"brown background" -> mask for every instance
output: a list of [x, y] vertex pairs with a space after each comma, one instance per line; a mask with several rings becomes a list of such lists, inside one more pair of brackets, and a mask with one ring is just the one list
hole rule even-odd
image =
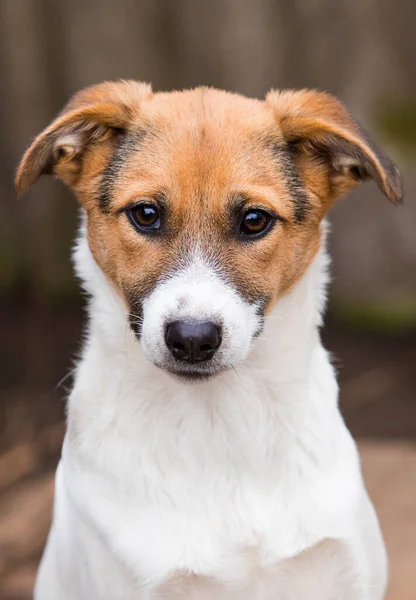
[[65, 379], [78, 352], [82, 317], [82, 302], [70, 268], [69, 251], [77, 221], [75, 202], [59, 183], [44, 179], [22, 199], [16, 199], [11, 182], [19, 157], [32, 137], [45, 127], [71, 94], [82, 87], [106, 79], [133, 78], [152, 82], [156, 90], [208, 84], [261, 97], [272, 87], [317, 87], [337, 94], [370, 129], [400, 165], [405, 178], [406, 207], [392, 208], [371, 183], [338, 204], [331, 215], [333, 270], [329, 315], [324, 332], [325, 344], [333, 351], [342, 387], [341, 406], [352, 432], [360, 439], [366, 477], [380, 514], [392, 560], [391, 600], [413, 599], [416, 585], [412, 565], [416, 564], [416, 431], [415, 388], [416, 349], [416, 216], [414, 163], [416, 159], [416, 46], [414, 39], [416, 4], [411, 0], [163, 0], [0, 0], [0, 309], [1, 352], [0, 363], [0, 600], [27, 599], [48, 525], [52, 490], [51, 477], [58, 457], [63, 431], [64, 399], [72, 378]]

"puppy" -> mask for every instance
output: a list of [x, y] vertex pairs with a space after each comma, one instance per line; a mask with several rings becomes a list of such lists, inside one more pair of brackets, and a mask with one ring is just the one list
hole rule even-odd
[[76, 271], [90, 297], [88, 333], [68, 404], [67, 431], [57, 472], [53, 523], [36, 583], [35, 600], [159, 600], [163, 599], [282, 600], [382, 600], [386, 584], [386, 556], [377, 520], [364, 488], [356, 448], [338, 410], [335, 374], [319, 336], [327, 278], [324, 217], [336, 199], [369, 177], [394, 204], [402, 200], [400, 176], [395, 166], [369, 139], [336, 98], [316, 91], [271, 91], [263, 102], [208, 88], [155, 94], [148, 85], [129, 80], [93, 86], [78, 93], [24, 154], [15, 183], [21, 194], [43, 174], [52, 174], [73, 188], [82, 208], [82, 223], [75, 251]]

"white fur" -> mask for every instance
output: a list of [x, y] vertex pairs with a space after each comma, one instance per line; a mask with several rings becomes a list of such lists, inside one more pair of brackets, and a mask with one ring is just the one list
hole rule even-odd
[[[327, 260], [323, 247], [297, 286], [278, 302], [260, 337], [249, 344], [257, 324], [251, 309], [211, 273], [197, 261], [186, 271], [157, 288], [144, 308], [143, 349], [128, 326], [125, 307], [93, 259], [83, 234], [76, 252], [77, 271], [91, 295], [89, 332], [68, 405], [68, 427], [56, 480], [54, 520], [36, 585], [35, 599], [154, 600], [163, 598], [291, 600], [382, 600], [386, 581], [386, 557], [377, 521], [363, 485], [357, 451], [340, 415], [337, 399], [338, 391], [333, 368], [320, 341], [318, 329], [325, 300]], [[234, 370], [228, 370], [205, 382], [190, 383], [176, 379], [151, 363], [159, 361], [162, 351], [161, 322], [183, 293], [195, 310], [202, 306], [202, 315], [220, 312], [224, 321], [235, 324], [238, 342], [229, 344], [228, 364], [240, 360]], [[197, 575], [195, 588], [172, 588], [167, 580], [179, 573]], [[246, 319], [246, 334], [240, 325]]]

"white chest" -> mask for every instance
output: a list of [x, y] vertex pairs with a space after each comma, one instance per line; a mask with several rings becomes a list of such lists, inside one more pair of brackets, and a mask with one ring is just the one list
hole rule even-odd
[[[247, 386], [236, 394], [207, 403], [204, 395], [183, 397], [177, 402], [171, 398], [158, 404], [130, 402], [125, 395], [116, 408], [105, 410], [105, 401], [101, 396], [99, 418], [87, 414], [94, 409], [91, 399], [83, 402], [83, 422], [70, 421], [64, 452], [64, 474], [68, 488], [77, 491], [73, 498], [116, 555], [135, 572], [146, 579], [162, 579], [172, 572], [184, 570], [208, 576], [222, 568], [241, 571], [247, 549], [255, 548], [258, 561], [265, 566], [298, 553], [327, 537], [343, 537], [351, 526], [349, 517], [360, 485], [360, 478], [355, 449], [336, 409], [325, 412], [332, 424], [323, 433], [319, 408], [303, 410], [295, 395], [292, 399], [273, 398], [268, 390]], [[310, 398], [313, 408], [313, 392]]]

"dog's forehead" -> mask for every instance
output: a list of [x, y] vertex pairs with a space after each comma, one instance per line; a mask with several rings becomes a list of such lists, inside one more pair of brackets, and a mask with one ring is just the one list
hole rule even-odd
[[148, 98], [144, 99], [141, 106], [142, 114], [156, 121], [165, 121], [171, 125], [176, 125], [190, 131], [206, 126], [222, 129], [223, 127], [236, 128], [252, 127], [254, 129], [263, 127], [273, 119], [272, 114], [264, 101], [250, 98], [211, 88], [196, 88], [196, 89], [179, 92], [157, 93]]
[[232, 165], [243, 161], [251, 165], [256, 156], [266, 151], [272, 135], [277, 139], [278, 133], [274, 124], [272, 115], [263, 102], [212, 90], [200, 90], [171, 94], [161, 94], [143, 105], [143, 119], [149, 123], [149, 141], [152, 141], [152, 131], [161, 143], [162, 148], [178, 169], [183, 160], [188, 164], [192, 162], [201, 167], [209, 164], [210, 168], [221, 159], [225, 161], [222, 165], [223, 170], [227, 166], [231, 172]]
[[120, 149], [115, 161], [119, 164], [118, 182], [123, 197], [120, 201], [124, 204], [128, 196], [143, 195], [166, 191], [168, 196], [190, 200], [204, 197], [208, 203], [221, 198], [221, 202], [234, 194], [263, 186], [271, 189], [275, 187], [280, 194], [284, 193], [284, 184], [275, 149], [282, 141], [272, 115], [263, 102], [209, 89], [198, 89], [186, 92], [159, 94], [144, 102], [136, 128], [129, 132]]

